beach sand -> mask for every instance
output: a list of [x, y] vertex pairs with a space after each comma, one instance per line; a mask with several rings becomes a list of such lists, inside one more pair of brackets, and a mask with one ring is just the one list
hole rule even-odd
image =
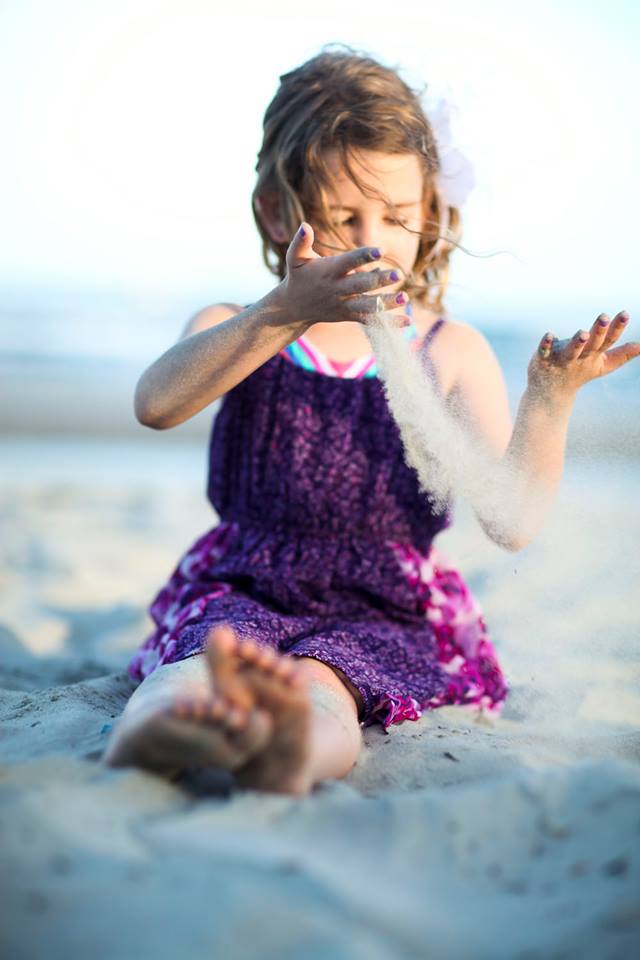
[[106, 769], [98, 760], [134, 685], [126, 675], [127, 658], [151, 629], [145, 610], [185, 549], [217, 520], [205, 498], [205, 450], [201, 438], [140, 430], [138, 438], [18, 435], [1, 440], [0, 649], [0, 953], [11, 960], [73, 958], [346, 958], [474, 958], [629, 958], [640, 949], [640, 658], [638, 592], [640, 526], [636, 460], [569, 462], [558, 499], [539, 539], [517, 555], [490, 544], [464, 504], [437, 546], [458, 566], [480, 602], [511, 691], [502, 718], [492, 721], [452, 706], [384, 731], [378, 726], [365, 729], [362, 756], [346, 780], [323, 783], [306, 799], [229, 790], [228, 779], [193, 772], [174, 784], [142, 771]]

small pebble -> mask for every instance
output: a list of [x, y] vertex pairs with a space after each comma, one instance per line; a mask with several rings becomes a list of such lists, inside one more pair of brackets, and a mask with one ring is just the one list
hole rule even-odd
[[515, 894], [522, 895], [526, 893], [528, 889], [528, 887], [525, 881], [518, 879], [507, 882], [504, 888], [507, 892]]
[[26, 907], [29, 912], [39, 914], [44, 912], [48, 907], [48, 901], [42, 894], [36, 891], [32, 891], [27, 894], [26, 901]]
[[629, 867], [629, 862], [627, 858], [622, 855], [611, 860], [604, 864], [602, 869], [603, 873], [612, 876], [618, 876], [627, 872]]

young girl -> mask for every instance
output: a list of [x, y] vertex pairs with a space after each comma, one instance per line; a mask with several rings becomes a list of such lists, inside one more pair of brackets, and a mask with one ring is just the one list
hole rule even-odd
[[[452, 520], [450, 508], [437, 512], [419, 489], [416, 472], [405, 463], [399, 430], [388, 409], [365, 329], [381, 306], [393, 313], [443, 400], [499, 458], [510, 455], [554, 492], [560, 480], [568, 422], [578, 387], [639, 355], [640, 343], [611, 349], [629, 318], [600, 316], [589, 330], [560, 343], [548, 333], [528, 366], [528, 384], [512, 428], [504, 380], [495, 356], [481, 333], [447, 316], [443, 304], [450, 252], [459, 238], [459, 211], [443, 199], [437, 143], [417, 97], [395, 72], [350, 51], [326, 51], [285, 76], [266, 113], [253, 206], [267, 264], [281, 281], [257, 303], [209, 305], [190, 320], [181, 339], [144, 372], [137, 387], [135, 405], [139, 422], [155, 429], [170, 429], [224, 396], [211, 436], [208, 496], [221, 520], [187, 551], [149, 609], [157, 628], [134, 656], [128, 672], [139, 682], [109, 742], [104, 761], [112, 765], [139, 765], [171, 777], [190, 765], [226, 768], [240, 787], [294, 794], [307, 794], [320, 780], [345, 777], [359, 757], [363, 726], [419, 719], [423, 711], [454, 703], [498, 714], [509, 692], [478, 605], [457, 571], [447, 566], [433, 542]], [[517, 551], [525, 542], [500, 538], [502, 546]]]

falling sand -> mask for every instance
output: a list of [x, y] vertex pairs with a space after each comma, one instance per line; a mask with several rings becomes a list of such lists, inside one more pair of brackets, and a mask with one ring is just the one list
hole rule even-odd
[[478, 435], [474, 435], [465, 424], [459, 408], [449, 401], [445, 404], [433, 378], [421, 363], [417, 354], [412, 352], [395, 317], [380, 309], [372, 322], [365, 329], [375, 355], [379, 373], [390, 410], [400, 430], [407, 464], [416, 470], [421, 488], [435, 509], [441, 511], [455, 498], [462, 497], [471, 505], [482, 526], [495, 542], [506, 545], [521, 538], [530, 539], [540, 527], [551, 498], [551, 490], [530, 475], [517, 461], [517, 448], [512, 444], [503, 458], [499, 460]]

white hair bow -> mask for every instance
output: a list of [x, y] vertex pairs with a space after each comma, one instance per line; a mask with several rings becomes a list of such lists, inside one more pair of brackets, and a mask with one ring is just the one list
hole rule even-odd
[[443, 98], [424, 98], [422, 105], [435, 137], [440, 165], [440, 172], [437, 179], [442, 197], [447, 205], [459, 208], [463, 205], [476, 183], [473, 167], [468, 159], [453, 143], [451, 128], [451, 110], [449, 102]]

